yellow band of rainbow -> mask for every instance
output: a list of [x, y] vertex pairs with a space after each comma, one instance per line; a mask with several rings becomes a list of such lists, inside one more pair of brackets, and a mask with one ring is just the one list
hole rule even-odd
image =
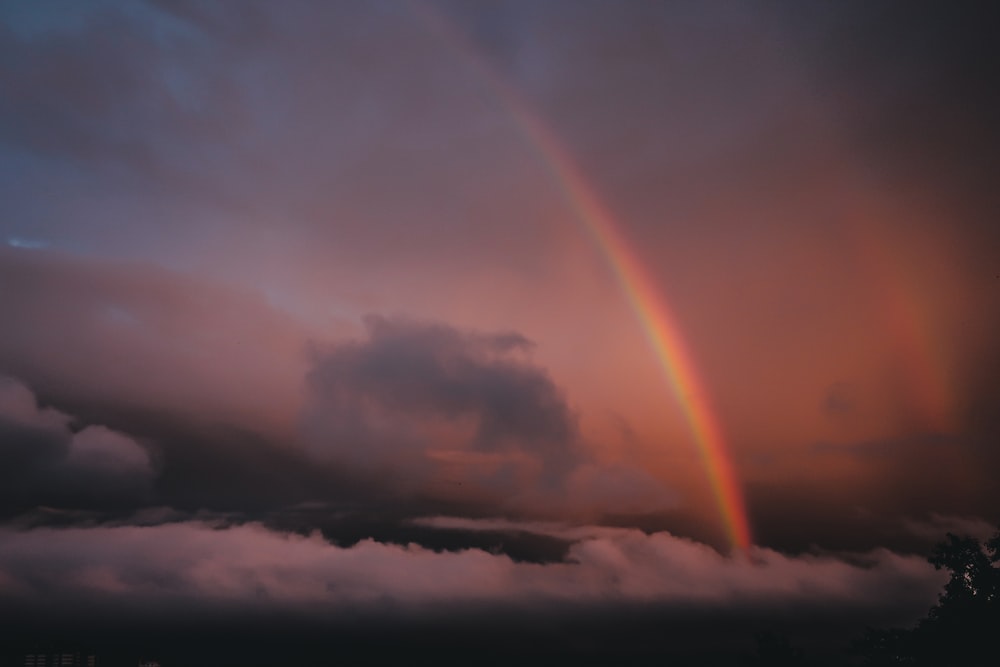
[[507, 83], [450, 22], [426, 5], [412, 6], [415, 13], [434, 33], [466, 57], [478, 75], [484, 78], [525, 137], [546, 164], [577, 217], [609, 264], [617, 281], [653, 350], [659, 366], [682, 408], [700, 452], [729, 540], [735, 548], [744, 551], [751, 546], [751, 532], [741, 489], [718, 422], [714, 415], [676, 321], [638, 258], [628, 245], [613, 217], [599, 199], [558, 139], [511, 85]]

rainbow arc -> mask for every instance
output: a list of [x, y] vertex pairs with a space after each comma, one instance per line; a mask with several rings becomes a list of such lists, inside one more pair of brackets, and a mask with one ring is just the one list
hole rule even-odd
[[674, 317], [639, 258], [627, 242], [620, 225], [599, 198], [558, 138], [515, 90], [449, 21], [428, 7], [412, 5], [416, 15], [437, 35], [466, 57], [468, 61], [487, 82], [528, 142], [537, 152], [593, 242], [606, 259], [624, 296], [635, 315], [656, 357], [659, 367], [680, 404], [702, 458], [730, 543], [738, 550], [747, 551], [752, 543], [750, 526], [740, 484], [723, 436], [722, 428], [710, 404], [693, 360]]

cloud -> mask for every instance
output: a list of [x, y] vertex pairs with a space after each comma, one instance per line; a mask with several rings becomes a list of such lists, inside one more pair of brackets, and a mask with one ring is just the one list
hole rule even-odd
[[574, 540], [564, 562], [542, 564], [512, 561], [508, 556], [477, 549], [438, 552], [414, 545], [395, 545], [365, 539], [348, 548], [331, 545], [317, 534], [306, 536], [276, 533], [254, 523], [222, 529], [197, 522], [143, 527], [130, 526], [27, 530], [0, 528], [0, 599], [38, 608], [85, 599], [99, 608], [140, 609], [151, 615], [193, 608], [221, 611], [262, 609], [338, 613], [353, 611], [394, 610], [405, 615], [437, 608], [480, 606], [533, 609], [575, 605], [606, 607], [653, 604], [675, 609], [790, 608], [808, 609], [845, 608], [866, 614], [890, 612], [904, 622], [914, 620], [933, 603], [944, 576], [921, 559], [878, 550], [864, 555], [862, 565], [830, 557], [807, 556], [791, 557], [767, 549], [755, 548], [749, 558], [723, 556], [706, 545], [662, 533], [646, 534], [636, 530], [530, 524], [509, 525], [528, 532], [539, 530]]
[[307, 378], [312, 394], [306, 421], [313, 453], [322, 458], [332, 457], [356, 463], [387, 465], [390, 460], [452, 469], [461, 477], [515, 479], [533, 467], [549, 480], [563, 476], [579, 453], [576, 420], [562, 393], [545, 371], [521, 356], [531, 344], [517, 333], [487, 334], [461, 331], [449, 326], [373, 316], [366, 320], [368, 340], [344, 343], [314, 352], [314, 365]]
[[83, 471], [90, 470], [98, 470], [116, 474], [150, 474], [151, 464], [149, 453], [138, 445], [132, 438], [103, 426], [88, 426], [73, 436], [67, 459], [68, 464]]
[[366, 318], [367, 338], [314, 349], [314, 365], [306, 379], [312, 395], [303, 421], [310, 453], [319, 459], [391, 476], [400, 490], [478, 501], [532, 515], [594, 517], [606, 513], [655, 512], [674, 505], [678, 498], [655, 477], [627, 463], [597, 464], [579, 432], [576, 416], [563, 393], [543, 368], [530, 360], [531, 342], [517, 332], [486, 333], [463, 331], [446, 324], [376, 316]]
[[233, 287], [148, 264], [100, 260], [50, 251], [0, 247], [0, 317], [13, 324], [0, 330], [0, 372], [21, 378], [48, 400], [70, 405], [106, 403], [197, 415], [215, 420], [235, 419], [258, 426], [283, 419], [290, 421], [297, 408], [297, 391], [304, 368], [302, 353], [306, 338], [295, 322], [270, 306], [251, 289]]
[[13, 378], [0, 376], [0, 479], [2, 483], [0, 512], [41, 504], [69, 504], [74, 508], [98, 507], [141, 499], [148, 494], [155, 474], [153, 460], [148, 450], [128, 435], [100, 425], [74, 426], [72, 417], [55, 409], [39, 407], [31, 390]]
[[[593, 462], [578, 430], [576, 414], [546, 369], [532, 361], [532, 343], [518, 332], [480, 333], [445, 324], [371, 316], [365, 338], [314, 344], [312, 355], [305, 354], [308, 331], [251, 292], [148, 265], [101, 261], [52, 252], [0, 249], [0, 311], [12, 321], [34, 323], [0, 330], [0, 371], [23, 379], [41, 398], [91, 426], [79, 435], [78, 449], [90, 463], [126, 460], [111, 431], [123, 432], [155, 445], [160, 466], [151, 501], [192, 511], [202, 507], [255, 514], [306, 501], [350, 502], [423, 497], [467, 506], [476, 515], [486, 507], [561, 515], [659, 508], [676, 501], [656, 478], [623, 462], [609, 467]], [[33, 396], [23, 409], [35, 411]]]
[[947, 532], [960, 536], [967, 536], [985, 540], [997, 533], [997, 526], [977, 517], [968, 517], [945, 515], [932, 512], [926, 519], [906, 519], [903, 523], [904, 530], [916, 536], [931, 540], [940, 540]]

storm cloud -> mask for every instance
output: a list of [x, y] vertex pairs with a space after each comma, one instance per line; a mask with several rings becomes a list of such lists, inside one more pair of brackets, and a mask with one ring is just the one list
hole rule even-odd
[[156, 474], [153, 453], [128, 435], [97, 424], [75, 427], [73, 417], [52, 408], [41, 408], [31, 390], [12, 378], [0, 376], [0, 506], [4, 513], [41, 505], [68, 505], [81, 510], [141, 502], [149, 497], [153, 478]]
[[[386, 459], [405, 453], [406, 445], [394, 447], [394, 443], [418, 434], [423, 422], [443, 422], [443, 432], [416, 445], [422, 449], [445, 446], [451, 425], [459, 430], [458, 453], [500, 455], [519, 452], [537, 458], [548, 474], [562, 473], [579, 443], [575, 419], [562, 393], [543, 369], [523, 358], [532, 344], [517, 333], [489, 334], [465, 333], [447, 326], [371, 317], [366, 321], [368, 337], [363, 343], [344, 343], [326, 351], [317, 350], [308, 380], [315, 402], [310, 415], [325, 440], [351, 448], [347, 457]], [[389, 448], [382, 452], [357, 451]]]

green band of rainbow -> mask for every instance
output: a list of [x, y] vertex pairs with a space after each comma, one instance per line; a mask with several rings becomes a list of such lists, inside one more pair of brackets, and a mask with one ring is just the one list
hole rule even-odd
[[538, 152], [584, 227], [608, 262], [622, 291], [636, 316], [655, 354], [660, 367], [682, 407], [700, 452], [731, 544], [738, 549], [747, 550], [751, 544], [751, 533], [741, 489], [718, 423], [707, 400], [693, 362], [674, 319], [641, 262], [626, 242], [614, 218], [600, 201], [560, 142], [520, 96], [444, 17], [424, 5], [414, 7], [415, 13], [431, 30], [464, 55], [477, 73], [485, 79], [530, 143]]
[[750, 529], [741, 490], [723, 438], [720, 426], [711, 409], [692, 360], [674, 318], [638, 259], [618, 230], [611, 215], [597, 198], [565, 151], [535, 118], [517, 111], [515, 115], [522, 129], [541, 153], [568, 201], [607, 260], [631, 308], [636, 315], [669, 384], [682, 407], [704, 461], [714, 496], [721, 512], [729, 539], [735, 547], [745, 551], [751, 544]]

